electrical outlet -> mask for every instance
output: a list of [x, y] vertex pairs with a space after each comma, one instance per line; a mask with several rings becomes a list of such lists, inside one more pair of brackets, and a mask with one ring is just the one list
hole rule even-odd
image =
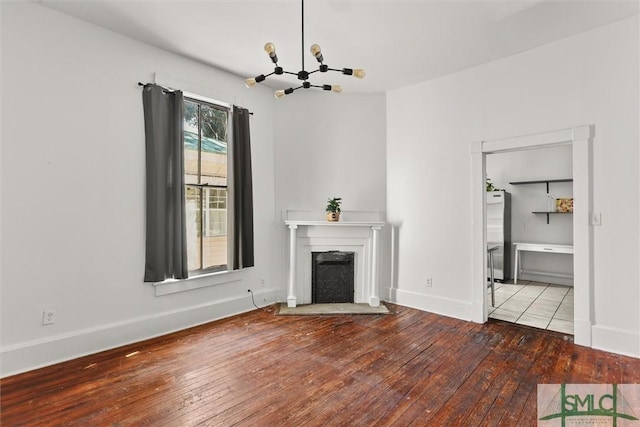
[[261, 279], [260, 283], [261, 287], [264, 287], [265, 285], [265, 280], [263, 279]]
[[43, 311], [42, 324], [45, 325], [55, 324], [56, 311], [53, 309], [48, 309]]
[[428, 287], [432, 287], [432, 278], [430, 277], [426, 279], [425, 286]]

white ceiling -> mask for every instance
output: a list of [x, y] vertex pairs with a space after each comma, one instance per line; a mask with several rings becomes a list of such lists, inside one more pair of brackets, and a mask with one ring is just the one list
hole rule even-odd
[[[472, 67], [520, 52], [640, 13], [638, 0], [532, 0], [489, 1], [481, 0], [329, 0], [305, 0], [305, 9], [305, 70], [317, 69], [317, 63], [308, 51], [312, 42], [320, 45], [327, 65], [333, 68], [366, 68], [367, 76], [363, 81], [337, 73], [317, 74], [310, 79], [315, 84], [341, 84], [346, 91], [383, 91], [413, 84]], [[246, 78], [273, 71], [273, 65], [262, 48], [268, 40], [275, 44], [280, 65], [288, 71], [296, 72], [301, 70], [301, 0], [233, 0], [167, 1], [153, 0], [131, 1], [115, 0], [99, 1], [38, 0], [45, 6], [136, 39], [228, 71]], [[270, 77], [264, 83], [277, 89], [298, 85], [294, 76], [280, 80]]]

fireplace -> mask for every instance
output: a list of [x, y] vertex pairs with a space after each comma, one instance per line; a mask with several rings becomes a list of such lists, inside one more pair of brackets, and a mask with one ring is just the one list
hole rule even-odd
[[325, 252], [312, 252], [312, 303], [354, 303], [354, 252], [330, 251]]
[[310, 304], [315, 301], [312, 288], [313, 274], [312, 260], [314, 252], [349, 252], [353, 254], [352, 261], [353, 290], [348, 291], [354, 303], [367, 303], [372, 307], [380, 306], [378, 283], [378, 257], [379, 233], [384, 225], [382, 212], [343, 211], [339, 222], [326, 221], [324, 211], [285, 211], [285, 222], [289, 230], [289, 249], [287, 305], [294, 308], [298, 304]]

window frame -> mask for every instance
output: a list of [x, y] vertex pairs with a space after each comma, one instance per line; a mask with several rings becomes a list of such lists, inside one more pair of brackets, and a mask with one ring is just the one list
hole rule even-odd
[[[205, 204], [208, 205], [209, 201], [204, 198], [205, 189], [218, 190], [223, 189], [227, 191], [226, 203], [227, 218], [230, 209], [229, 200], [229, 175], [227, 172], [226, 185], [221, 185], [202, 183], [202, 131], [200, 113], [200, 109], [202, 105], [215, 109], [224, 111], [227, 116], [227, 136], [226, 140], [227, 148], [227, 170], [229, 170], [229, 153], [232, 140], [230, 131], [232, 128], [232, 108], [231, 104], [222, 102], [187, 92], [183, 92], [183, 103], [189, 102], [198, 104], [198, 169], [197, 173], [198, 183], [184, 183], [185, 193], [185, 207], [188, 187], [197, 189], [200, 201], [199, 206], [199, 215], [200, 219], [199, 223], [200, 243], [198, 248], [201, 267], [204, 263], [204, 238], [208, 234], [207, 230], [208, 228], [204, 220], [205, 216], [204, 209]], [[228, 268], [229, 263], [228, 252], [228, 244], [227, 242], [226, 259], [224, 264], [193, 270], [189, 270], [189, 277], [196, 277], [206, 275], [217, 274], [230, 271]], [[229, 223], [227, 219], [226, 237], [230, 235], [229, 230]], [[187, 173], [185, 169], [185, 178]]]

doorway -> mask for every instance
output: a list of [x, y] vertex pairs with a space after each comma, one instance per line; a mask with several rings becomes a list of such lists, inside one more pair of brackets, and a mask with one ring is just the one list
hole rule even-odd
[[[497, 282], [494, 287], [492, 302], [488, 307], [488, 318], [574, 335], [573, 256], [568, 248], [565, 252], [555, 252], [555, 244], [573, 248], [573, 213], [558, 213], [556, 206], [556, 200], [573, 201], [572, 158], [572, 143], [562, 145], [489, 154], [486, 156], [487, 190], [486, 214], [487, 228], [487, 246], [492, 249], [489, 266], [493, 266], [493, 272]], [[519, 249], [519, 263], [514, 263], [516, 245]], [[517, 264], [518, 275], [513, 274]], [[541, 247], [531, 245], [537, 242]]]
[[485, 186], [486, 166], [486, 158], [488, 154], [547, 147], [568, 144], [572, 144], [572, 165], [574, 205], [573, 225], [574, 247], [573, 263], [574, 275], [574, 339], [577, 345], [591, 346], [591, 327], [593, 323], [593, 233], [590, 222], [592, 207], [592, 161], [591, 144], [594, 130], [592, 125], [578, 127], [543, 133], [496, 140], [475, 142], [471, 144], [472, 174], [473, 257], [473, 295], [472, 320], [483, 323], [488, 319], [488, 301], [486, 289], [487, 266], [486, 205], [486, 190]]

